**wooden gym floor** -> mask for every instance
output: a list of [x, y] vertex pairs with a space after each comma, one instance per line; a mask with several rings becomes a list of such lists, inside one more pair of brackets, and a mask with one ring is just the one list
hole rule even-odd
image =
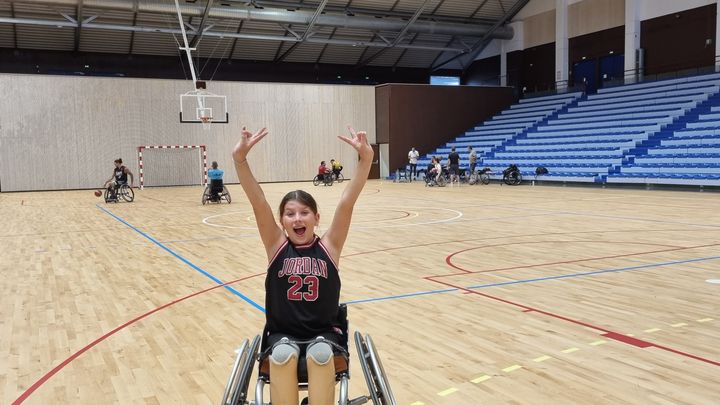
[[[348, 302], [351, 329], [369, 333], [376, 343], [399, 404], [720, 404], [720, 285], [705, 281], [720, 278], [720, 196], [716, 193], [490, 185], [435, 188], [371, 180], [360, 198], [341, 263], [342, 300]], [[240, 341], [259, 333], [263, 325], [263, 273], [266, 263], [250, 209], [239, 186], [232, 185], [233, 204], [201, 206], [201, 187], [147, 189], [136, 193], [135, 203], [104, 204], [89, 191], [0, 194], [0, 271], [0, 403], [58, 404], [212, 404], [218, 404]], [[320, 203], [321, 225], [327, 225], [344, 184], [327, 187], [301, 183], [263, 185], [273, 208], [285, 192], [300, 187], [313, 193]], [[351, 393], [365, 393], [364, 380], [357, 359], [352, 357]]]

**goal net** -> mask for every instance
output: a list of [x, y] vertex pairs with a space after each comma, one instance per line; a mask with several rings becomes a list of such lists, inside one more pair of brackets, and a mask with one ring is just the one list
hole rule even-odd
[[140, 187], [149, 186], [174, 186], [203, 185], [207, 183], [207, 160], [206, 147], [202, 145], [150, 145], [138, 147], [139, 177]]

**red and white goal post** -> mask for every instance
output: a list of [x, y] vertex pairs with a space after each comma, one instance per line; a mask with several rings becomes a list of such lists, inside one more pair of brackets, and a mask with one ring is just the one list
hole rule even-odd
[[205, 145], [145, 145], [138, 147], [139, 180], [140, 188], [143, 189], [145, 182], [145, 169], [143, 157], [143, 152], [147, 149], [198, 149], [200, 160], [202, 164], [202, 185], [208, 185], [207, 149]]

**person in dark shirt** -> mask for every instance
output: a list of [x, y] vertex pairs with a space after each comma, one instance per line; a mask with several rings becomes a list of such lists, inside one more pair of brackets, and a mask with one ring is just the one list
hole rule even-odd
[[[270, 392], [272, 404], [297, 404], [299, 399], [297, 369], [298, 359], [303, 349], [306, 353], [309, 402], [314, 405], [331, 405], [334, 400], [335, 374], [332, 345], [326, 342], [340, 342], [339, 335], [343, 333], [336, 323], [339, 304], [340, 284], [338, 265], [343, 247], [347, 237], [354, 206], [366, 182], [373, 158], [373, 151], [367, 140], [367, 134], [363, 131], [357, 132], [348, 126], [351, 137], [339, 136], [359, 153], [357, 172], [343, 192], [329, 228], [321, 237], [315, 233], [320, 220], [316, 202], [311, 195], [301, 190], [291, 191], [280, 202], [278, 224], [261, 188], [251, 171], [247, 156], [251, 149], [269, 133], [264, 128], [253, 134], [244, 128], [232, 155], [240, 183], [252, 206], [269, 264], [266, 279], [266, 317], [267, 341], [272, 350], [269, 358], [271, 379]], [[304, 348], [294, 342], [315, 339]]]
[[124, 184], [128, 184], [128, 176], [131, 180], [129, 185], [132, 189], [134, 181], [134, 177], [132, 173], [128, 168], [124, 166], [121, 157], [113, 161], [115, 166], [112, 176], [104, 183], [103, 188], [107, 188], [109, 191], [109, 200], [117, 200], [117, 189]]
[[450, 175], [451, 182], [459, 182], [459, 159], [460, 159], [459, 155], [456, 151], [456, 147], [452, 147], [451, 152], [448, 156], [449, 163], [448, 168]]

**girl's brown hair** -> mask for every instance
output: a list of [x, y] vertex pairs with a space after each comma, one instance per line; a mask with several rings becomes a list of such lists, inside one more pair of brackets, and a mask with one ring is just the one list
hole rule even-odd
[[289, 201], [297, 201], [300, 203], [309, 207], [314, 214], [318, 214], [317, 204], [313, 197], [308, 193], [302, 190], [296, 190], [290, 192], [285, 195], [281, 201], [279, 208], [279, 216], [282, 217], [285, 206]]

